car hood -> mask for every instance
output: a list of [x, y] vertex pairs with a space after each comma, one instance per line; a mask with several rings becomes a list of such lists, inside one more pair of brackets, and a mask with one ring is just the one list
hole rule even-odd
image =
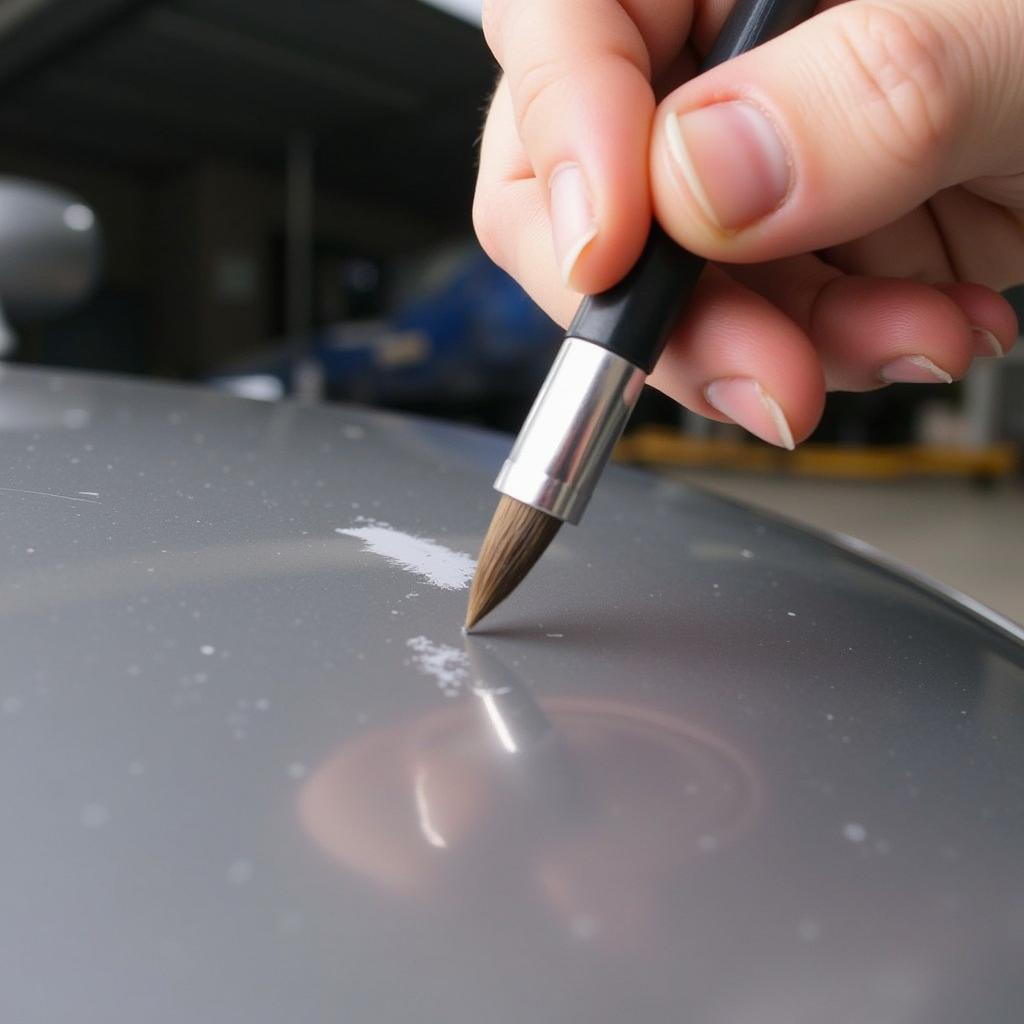
[[0, 915], [6, 1021], [276, 1022], [681, 1022], [689, 1024], [928, 1024], [1018, 1021], [1024, 977], [1024, 650], [1013, 628], [832, 541], [684, 486], [620, 468], [609, 472], [582, 526], [564, 529], [521, 589], [470, 639], [460, 631], [473, 558], [495, 503], [489, 484], [510, 443], [491, 434], [349, 408], [257, 403], [179, 387], [7, 370], [0, 377], [0, 651], [0, 804], [6, 813]]

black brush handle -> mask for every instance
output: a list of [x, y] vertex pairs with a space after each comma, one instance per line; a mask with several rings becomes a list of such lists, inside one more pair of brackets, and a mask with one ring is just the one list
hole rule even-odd
[[[621, 356], [648, 374], [652, 371], [685, 304], [688, 300], [707, 261], [679, 246], [654, 222], [640, 259], [619, 283], [603, 293], [584, 298], [567, 332], [568, 336], [590, 341]], [[701, 69], [706, 71], [784, 32], [809, 16], [818, 0], [738, 0]]]

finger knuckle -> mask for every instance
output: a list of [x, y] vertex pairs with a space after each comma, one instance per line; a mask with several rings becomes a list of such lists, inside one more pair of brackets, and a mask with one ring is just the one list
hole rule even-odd
[[475, 234], [485, 253], [499, 266], [503, 265], [502, 250], [502, 233], [497, 208], [490, 195], [478, 185], [474, 196], [472, 208], [472, 222]]
[[567, 81], [568, 71], [563, 62], [553, 59], [537, 61], [524, 70], [515, 84], [513, 92], [517, 120], [524, 131], [528, 131], [530, 124], [543, 108], [548, 99]]
[[923, 156], [940, 155], [954, 142], [962, 113], [954, 85], [956, 58], [949, 34], [942, 31], [929, 15], [903, 7], [870, 3], [849, 5], [840, 21], [836, 39], [846, 88], [852, 90], [854, 103], [866, 110], [867, 116], [859, 119], [875, 145], [900, 164], [919, 166]]
[[483, 0], [481, 11], [481, 25], [484, 37], [488, 45], [497, 57], [497, 48], [503, 15], [508, 5], [507, 0]]

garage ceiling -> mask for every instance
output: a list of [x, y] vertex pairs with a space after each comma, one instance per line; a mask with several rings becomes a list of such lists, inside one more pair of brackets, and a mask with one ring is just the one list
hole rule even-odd
[[289, 133], [306, 130], [316, 139], [320, 187], [367, 199], [383, 199], [438, 219], [466, 213], [474, 169], [474, 142], [495, 70], [477, 28], [415, 0], [77, 0], [0, 0], [0, 134], [10, 143], [72, 158], [82, 155], [157, 176], [212, 154], [280, 167]]

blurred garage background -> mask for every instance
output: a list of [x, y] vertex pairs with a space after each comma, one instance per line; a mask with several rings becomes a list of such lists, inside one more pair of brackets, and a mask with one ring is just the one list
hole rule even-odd
[[[253, 398], [357, 401], [455, 418], [515, 430], [550, 360], [560, 333], [476, 247], [470, 224], [476, 141], [496, 70], [480, 34], [478, 0], [0, 0], [0, 186], [0, 326], [0, 348], [6, 361], [202, 382]], [[1024, 498], [1017, 456], [1024, 441], [1024, 357], [1019, 350], [1005, 360], [978, 360], [969, 380], [952, 387], [899, 387], [861, 396], [835, 395], [812, 443], [785, 454], [649, 396], [622, 448], [622, 458], [689, 478], [824, 527], [850, 532], [1024, 621]], [[25, 182], [58, 187], [63, 220], [49, 237], [58, 248], [62, 230], [97, 239], [102, 254], [95, 280], [76, 285], [41, 248], [31, 272], [47, 284], [30, 303], [14, 264], [27, 251]], [[1024, 289], [1011, 297], [1024, 315]]]

